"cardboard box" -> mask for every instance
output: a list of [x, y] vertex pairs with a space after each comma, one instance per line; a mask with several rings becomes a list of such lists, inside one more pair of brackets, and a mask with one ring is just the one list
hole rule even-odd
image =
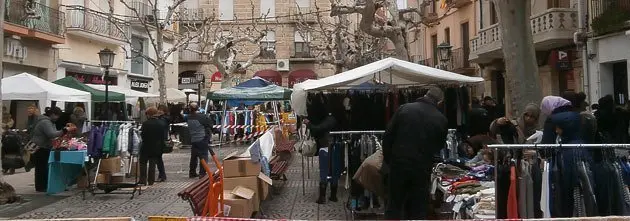
[[230, 207], [227, 217], [244, 218], [251, 218], [254, 211], [253, 208], [254, 204], [253, 203], [253, 198], [246, 198], [246, 197], [256, 193], [253, 193], [253, 190], [243, 187], [237, 187], [237, 189], [229, 190], [224, 190], [224, 203]]
[[104, 159], [101, 159], [100, 167], [98, 172], [101, 173], [118, 173], [121, 171], [121, 167], [122, 163], [121, 164], [121, 159], [118, 155], [117, 157], [112, 157]]
[[111, 174], [107, 173], [101, 173], [97, 175], [97, 183], [102, 184], [109, 184], [110, 182]]
[[239, 186], [253, 190], [255, 193], [253, 197], [252, 196], [253, 206], [253, 210], [255, 211], [259, 211], [260, 205], [260, 195], [258, 192], [258, 177], [256, 176], [249, 176], [245, 177], [238, 177], [224, 178], [223, 189], [226, 190], [232, 190]]
[[116, 184], [123, 183], [124, 181], [124, 174], [118, 173], [116, 174], [112, 174], [110, 178], [110, 184]]
[[272, 179], [267, 176], [263, 173], [261, 172], [258, 177], [258, 191], [260, 198], [261, 201], [267, 199], [269, 195], [270, 191], [270, 186], [272, 186]]
[[229, 154], [223, 161], [224, 178], [234, 177], [257, 176], [261, 171], [261, 165], [258, 163], [251, 162], [251, 158], [245, 158], [237, 157], [233, 154]]

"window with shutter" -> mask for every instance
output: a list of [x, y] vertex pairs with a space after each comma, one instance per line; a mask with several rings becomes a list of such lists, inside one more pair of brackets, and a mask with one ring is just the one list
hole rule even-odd
[[219, 4], [220, 20], [233, 20], [234, 18], [234, 1], [232, 0], [219, 0]]
[[271, 19], [275, 19], [275, 0], [260, 0], [261, 17], [264, 18]]

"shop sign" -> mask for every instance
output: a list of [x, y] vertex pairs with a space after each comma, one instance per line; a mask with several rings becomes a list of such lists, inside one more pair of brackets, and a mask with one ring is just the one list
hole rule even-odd
[[149, 83], [148, 81], [138, 80], [131, 80], [131, 89], [148, 89], [149, 87]]
[[180, 84], [192, 84], [196, 83], [196, 78], [192, 77], [180, 77]]
[[219, 72], [215, 72], [211, 77], [211, 82], [222, 82], [222, 74]]
[[[104, 81], [102, 76], [86, 74], [76, 73], [72, 72], [68, 72], [67, 71], [66, 76], [70, 76], [75, 78], [76, 79], [80, 82], [86, 84], [96, 84], [100, 85], [101, 84], [105, 84], [105, 81]], [[117, 85], [117, 77], [111, 77], [111, 76], [107, 78], [107, 81], [109, 85]]]
[[554, 68], [558, 71], [565, 71], [572, 70], [572, 63], [573, 61], [572, 54], [570, 50], [553, 50], [551, 53], [549, 63], [550, 67]]

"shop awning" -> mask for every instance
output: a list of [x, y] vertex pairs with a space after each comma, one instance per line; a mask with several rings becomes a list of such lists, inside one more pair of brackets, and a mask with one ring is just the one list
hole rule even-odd
[[[105, 91], [98, 90], [80, 82], [76, 79], [72, 77], [66, 77], [53, 82], [54, 83], [63, 86], [90, 93], [91, 95], [92, 102], [105, 102]], [[108, 94], [108, 100], [111, 102], [125, 102], [125, 95], [117, 92], [110, 91]]]
[[294, 84], [300, 83], [304, 81], [309, 79], [313, 80], [317, 79], [317, 75], [313, 70], [307, 69], [303, 69], [299, 70], [296, 70], [291, 72], [288, 77], [288, 84], [289, 88], [292, 88]]
[[261, 71], [257, 71], [254, 75], [255, 77], [259, 77], [264, 79], [277, 85], [282, 85], [282, 76], [278, 71], [272, 70], [259, 70]]
[[213, 92], [209, 92], [207, 97], [212, 100], [236, 100], [259, 101], [284, 100], [290, 99], [291, 95], [291, 90], [277, 85], [273, 84], [265, 79], [259, 77], [255, 77], [251, 79], [231, 88], [226, 88], [218, 90]]
[[[117, 86], [109, 86], [109, 91], [124, 94], [125, 96], [126, 102], [129, 104], [136, 104], [138, 98], [142, 98], [159, 97], [159, 95], [147, 93], [130, 89], [124, 88]], [[89, 86], [95, 89], [103, 91], [105, 90], [105, 85], [86, 84]]]

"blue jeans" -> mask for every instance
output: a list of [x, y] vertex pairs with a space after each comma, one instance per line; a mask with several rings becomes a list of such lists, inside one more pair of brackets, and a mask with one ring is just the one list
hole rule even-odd
[[192, 145], [191, 151], [191, 155], [189, 167], [189, 174], [191, 175], [196, 174], [197, 166], [198, 164], [199, 166], [199, 175], [202, 176], [206, 174], [206, 172], [202, 165], [200, 160], [202, 159], [206, 161], [206, 163], [208, 163], [209, 157], [209, 152], [208, 141], [205, 139], [202, 140], [197, 142], [193, 142]]
[[342, 172], [342, 158], [341, 160], [342, 146], [333, 145], [329, 148], [320, 148], [318, 156], [319, 161], [320, 177], [320, 182], [327, 182], [329, 181], [328, 177], [330, 177], [330, 182], [333, 184], [337, 184]]

